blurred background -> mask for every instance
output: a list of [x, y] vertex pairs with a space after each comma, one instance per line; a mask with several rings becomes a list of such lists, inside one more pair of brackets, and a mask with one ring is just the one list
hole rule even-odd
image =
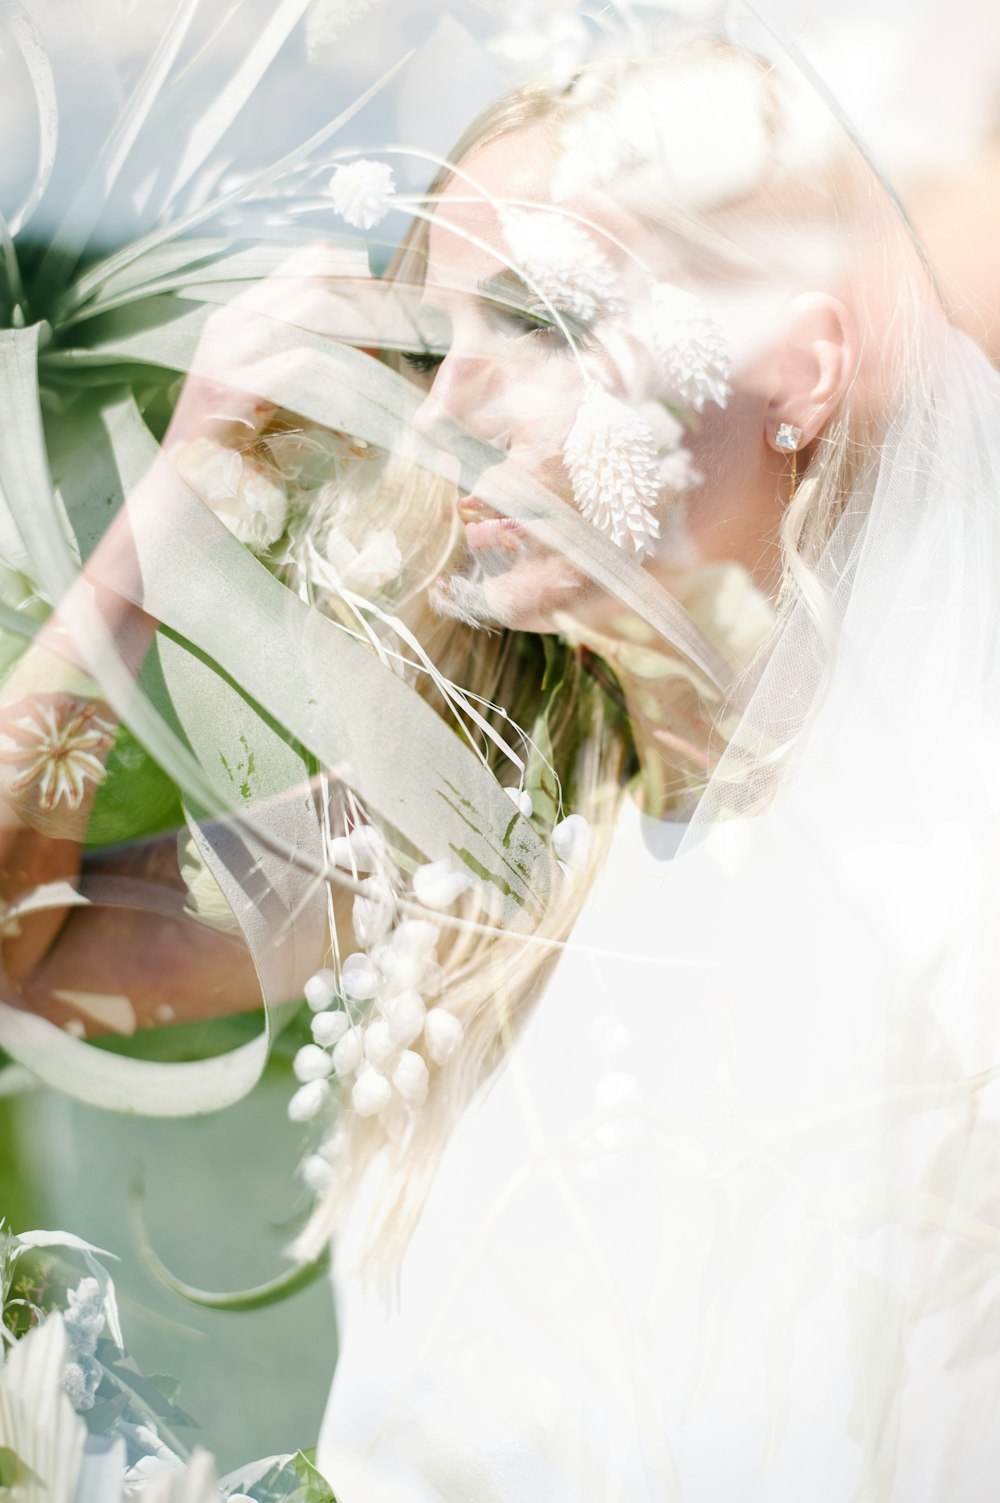
[[[552, 65], [563, 69], [632, 29], [716, 13], [706, 4], [643, 5], [481, 0], [45, 0], [18, 0], [0, 7], [0, 212], [39, 253], [64, 237], [104, 254], [269, 165], [327, 124], [395, 63], [408, 59], [393, 79], [348, 121], [332, 143], [339, 148], [418, 144], [425, 156], [393, 160], [401, 189], [419, 190], [482, 105], [517, 79]], [[138, 1259], [125, 1207], [133, 1165], [145, 1165], [150, 1235], [160, 1255], [180, 1277], [204, 1287], [230, 1289], [264, 1282], [285, 1267], [282, 1252], [304, 1203], [295, 1175], [301, 1135], [284, 1114], [293, 1083], [286, 1046], [248, 1099], [223, 1113], [177, 1122], [110, 1115], [38, 1089], [0, 1095], [0, 1213], [15, 1227], [66, 1228], [122, 1256], [118, 1282], [126, 1338], [145, 1372], [170, 1372], [182, 1381], [180, 1401], [201, 1423], [221, 1466], [314, 1443], [335, 1360], [336, 1334], [330, 1288], [322, 1280], [283, 1305], [250, 1314], [217, 1314], [193, 1308], [155, 1284]], [[997, 359], [1000, 351], [1000, 5], [985, 0], [772, 0], [766, 12], [825, 82], [899, 192], [931, 258], [954, 316]], [[255, 208], [259, 220], [225, 222], [225, 231], [304, 239], [346, 234], [313, 184], [293, 202], [278, 195]], [[408, 221], [403, 211], [390, 215], [372, 252], [376, 271], [384, 266]], [[122, 114], [143, 93], [152, 103], [141, 119]]]

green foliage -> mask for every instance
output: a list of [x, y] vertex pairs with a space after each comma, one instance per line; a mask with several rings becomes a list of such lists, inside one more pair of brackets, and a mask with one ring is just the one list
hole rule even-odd
[[0, 1445], [0, 1492], [30, 1483], [40, 1485], [42, 1479], [9, 1447]]
[[97, 792], [87, 829], [86, 842], [90, 847], [122, 843], [180, 827], [185, 822], [178, 789], [126, 726], [121, 725], [106, 763], [106, 777]]

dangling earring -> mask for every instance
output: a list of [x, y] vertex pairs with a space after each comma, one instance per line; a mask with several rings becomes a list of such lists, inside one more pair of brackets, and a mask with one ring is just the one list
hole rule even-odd
[[778, 425], [774, 441], [775, 446], [779, 451], [790, 454], [790, 488], [788, 498], [788, 505], [794, 498], [797, 487], [797, 453], [802, 437], [802, 429], [794, 424], [784, 422]]

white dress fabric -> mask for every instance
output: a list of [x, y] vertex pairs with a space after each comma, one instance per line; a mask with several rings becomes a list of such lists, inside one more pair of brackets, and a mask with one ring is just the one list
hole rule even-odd
[[[977, 1006], [981, 980], [963, 916], [969, 851], [946, 852], [917, 822], [912, 847], [879, 852], [866, 877], [860, 836], [855, 874], [817, 868], [809, 820], [778, 841], [765, 821], [737, 820], [671, 861], [678, 828], [644, 820], [626, 798], [606, 864], [542, 998], [504, 1069], [456, 1129], [403, 1267], [397, 1309], [362, 1291], [352, 1275], [350, 1237], [340, 1249], [338, 1291], [343, 1343], [317, 1456], [341, 1503], [924, 1503], [993, 1503], [1000, 1474], [1000, 1235], [996, 1229], [1000, 1175], [1000, 1026]], [[863, 895], [892, 889], [894, 872], [907, 877], [893, 915]], [[933, 955], [913, 1006], [914, 954]], [[909, 901], [927, 877], [928, 907]], [[935, 997], [948, 994], [951, 1017], [935, 1012]]]

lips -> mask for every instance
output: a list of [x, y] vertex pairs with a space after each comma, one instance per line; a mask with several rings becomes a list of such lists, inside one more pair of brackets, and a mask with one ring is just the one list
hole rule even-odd
[[523, 535], [523, 527], [515, 520], [498, 514], [477, 498], [471, 496], [460, 499], [456, 511], [466, 527], [466, 542], [471, 550], [501, 546], [515, 552], [518, 545], [518, 538]]

